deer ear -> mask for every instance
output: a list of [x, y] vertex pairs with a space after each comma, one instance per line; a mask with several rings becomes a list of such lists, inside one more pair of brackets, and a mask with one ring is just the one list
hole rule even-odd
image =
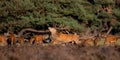
[[49, 27], [47, 28], [50, 30], [57, 30], [55, 28]]
[[48, 28], [51, 33], [56, 33], [57, 31], [55, 28], [49, 27]]
[[48, 27], [49, 31], [51, 28], [52, 27]]
[[8, 32], [4, 33], [5, 36], [9, 36], [10, 35], [10, 31], [6, 31]]
[[77, 33], [72, 34], [75, 35], [77, 35]]

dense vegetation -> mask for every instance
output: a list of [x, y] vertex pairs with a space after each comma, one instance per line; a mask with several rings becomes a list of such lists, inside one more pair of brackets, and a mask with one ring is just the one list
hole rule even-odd
[[[21, 29], [29, 27], [37, 29], [47, 29], [48, 26], [64, 28], [65, 27], [70, 27], [72, 30], [82, 32], [88, 30], [89, 27], [92, 30], [102, 30], [107, 31], [111, 24], [110, 23], [113, 18], [118, 22], [112, 24], [113, 28], [114, 26], [113, 31], [119, 31], [120, 21], [120, 2], [119, 0], [0, 0], [0, 32], [2, 32], [8, 29], [8, 30], [16, 32], [16, 31], [20, 31]], [[108, 8], [112, 10], [112, 13], [110, 13], [104, 9], [107, 8]]]

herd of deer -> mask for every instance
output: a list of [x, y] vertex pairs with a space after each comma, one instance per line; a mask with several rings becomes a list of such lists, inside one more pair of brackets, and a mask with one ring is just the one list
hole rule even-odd
[[[50, 43], [54, 45], [59, 44], [71, 43], [74, 44], [72, 43], [78, 44], [82, 44], [90, 46], [95, 45], [97, 45], [101, 40], [101, 38], [99, 37], [95, 37], [95, 36], [91, 38], [83, 38], [85, 39], [81, 38], [81, 36], [75, 33], [76, 34], [69, 34], [71, 33], [67, 34], [60, 32], [58, 32], [58, 30], [56, 28], [50, 27], [49, 26], [48, 31], [52, 34], [48, 35], [42, 35], [38, 34], [40, 35], [35, 35], [32, 37], [31, 38], [31, 39], [26, 42], [29, 42], [31, 44], [38, 44], [45, 43], [42, 41], [49, 40], [48, 44], [49, 43]], [[26, 41], [24, 37], [19, 35], [15, 35], [14, 33], [7, 33], [3, 34], [0, 34], [0, 46], [12, 45], [17, 43], [22, 44], [24, 44]], [[108, 45], [115, 44], [117, 41], [117, 36], [113, 35], [106, 35], [108, 36], [104, 37], [105, 39], [105, 43], [103, 44]], [[27, 30], [36, 31], [36, 32], [40, 32], [42, 31], [38, 31], [33, 29], [26, 29], [22, 30], [22, 33]]]

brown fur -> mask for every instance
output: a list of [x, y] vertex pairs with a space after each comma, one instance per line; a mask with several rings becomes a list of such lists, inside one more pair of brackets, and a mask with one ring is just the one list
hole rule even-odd
[[5, 36], [1, 34], [0, 37], [0, 43], [2, 46], [5, 45], [3, 46], [8, 45], [7, 41]]
[[24, 37], [18, 37], [18, 41], [20, 44], [24, 44]]
[[94, 41], [94, 44], [96, 47], [101, 40], [101, 38], [100, 37], [96, 37]]
[[91, 38], [89, 38], [85, 40], [85, 45], [88, 46], [93, 46], [94, 44], [94, 40]]
[[105, 45], [115, 44], [117, 41], [117, 36], [113, 35], [108, 35], [105, 39]]
[[49, 29], [52, 35], [53, 43], [53, 44], [57, 44], [69, 42], [73, 42], [77, 43], [78, 39], [79, 41], [79, 36], [76, 34], [64, 34], [59, 32], [54, 28], [49, 27]]
[[12, 45], [16, 43], [16, 38], [15, 34], [11, 33], [10, 34], [9, 38], [11, 45], [12, 43]]
[[36, 44], [37, 42], [37, 44], [40, 43], [42, 43], [43, 37], [43, 35], [35, 35], [34, 37], [30, 39], [30, 43], [33, 44], [34, 40]]

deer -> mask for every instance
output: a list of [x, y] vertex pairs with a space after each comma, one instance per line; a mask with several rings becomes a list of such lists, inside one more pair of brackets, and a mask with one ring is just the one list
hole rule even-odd
[[66, 34], [56, 31], [58, 30], [52, 27], [48, 27], [48, 28], [51, 33], [52, 41], [54, 42], [51, 42], [55, 45], [56, 44], [69, 43], [69, 42], [73, 43], [77, 43], [79, 39], [79, 35], [75, 34], [77, 33], [73, 34]]
[[109, 34], [113, 28], [113, 27], [117, 21], [115, 18], [112, 18], [110, 22], [110, 27], [105, 35], [102, 35], [105, 37], [105, 41], [104, 44], [108, 46], [112, 44], [114, 44], [114, 46], [117, 41], [118, 37], [114, 35], [109, 35]]
[[7, 37], [3, 34], [0, 34], [0, 46], [7, 46], [8, 45], [7, 41]]

